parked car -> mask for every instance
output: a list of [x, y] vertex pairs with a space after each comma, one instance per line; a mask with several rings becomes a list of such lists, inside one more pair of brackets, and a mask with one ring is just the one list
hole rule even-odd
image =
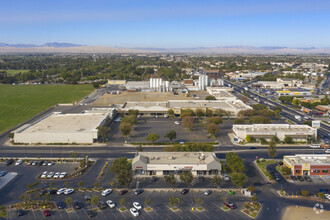
[[47, 193], [47, 190], [42, 190], [39, 192], [40, 196], [42, 196]]
[[206, 190], [204, 193], [204, 195], [208, 196], [209, 195], [212, 193], [212, 190]]
[[190, 191], [187, 189], [183, 189], [181, 192], [181, 194], [185, 195], [186, 194]]
[[133, 207], [137, 209], [137, 210], [141, 210], [142, 208], [142, 206], [137, 202], [133, 202]]
[[174, 124], [176, 125], [180, 125], [180, 122], [179, 121], [175, 121]]
[[10, 165], [15, 161], [12, 159], [13, 158], [9, 159], [6, 161], [6, 165]]
[[304, 178], [301, 176], [297, 176], [297, 179], [300, 181], [304, 181]]
[[119, 195], [123, 195], [127, 193], [129, 191], [127, 190], [121, 190], [120, 192], [119, 190]]
[[304, 178], [307, 182], [311, 182], [313, 180], [308, 176], [304, 176]]
[[102, 209], [106, 208], [107, 206], [107, 205], [104, 201], [100, 200], [98, 204], [98, 207]]
[[72, 188], [69, 189], [65, 190], [64, 194], [67, 195], [71, 194], [76, 191]]
[[66, 177], [67, 173], [66, 172], [62, 172], [59, 177], [60, 178], [62, 179]]
[[156, 176], [152, 176], [151, 180], [152, 182], [156, 182], [157, 181], [157, 177]]
[[233, 210], [237, 208], [236, 205], [229, 201], [223, 203], [229, 208]]
[[0, 177], [2, 177], [6, 175], [8, 173], [5, 171], [0, 171]]
[[87, 210], [87, 215], [91, 218], [96, 216], [96, 213], [95, 212], [91, 210]]
[[138, 217], [139, 215], [139, 214], [138, 210], [134, 208], [130, 208], [130, 210], [131, 214], [135, 217]]
[[50, 166], [54, 165], [54, 162], [48, 162], [48, 164], [46, 165]]
[[50, 210], [44, 210], [43, 214], [44, 212], [44, 216], [47, 216], [45, 217], [50, 216], [51, 216], [51, 214]]
[[28, 161], [27, 164], [29, 167], [32, 163], [32, 161]]
[[24, 215], [24, 211], [22, 209], [18, 209], [17, 212], [17, 217], [22, 216]]
[[48, 173], [49, 172], [45, 171], [41, 174], [40, 178], [46, 178]]
[[76, 201], [73, 203], [74, 208], [77, 209], [81, 209], [82, 208], [82, 204], [80, 202]]
[[53, 178], [57, 179], [55, 178], [59, 178], [60, 174], [60, 172], [56, 172], [53, 177]]
[[41, 161], [37, 161], [37, 165], [40, 166], [45, 162], [42, 160]]
[[256, 149], [256, 147], [250, 147], [247, 149]]
[[110, 194], [112, 191], [112, 189], [108, 189], [104, 190], [101, 194], [103, 195], [101, 196], [106, 196]]
[[58, 209], [63, 209], [67, 206], [66, 205], [64, 202], [60, 201], [56, 203], [58, 204], [57, 205]]
[[47, 174], [47, 178], [52, 178], [54, 176], [54, 172], [50, 172]]
[[106, 202], [109, 207], [111, 208], [115, 208], [115, 203], [113, 201], [109, 200], [106, 201]]
[[281, 177], [277, 174], [275, 174], [275, 178], [274, 179], [279, 182], [280, 180], [281, 182]]
[[144, 192], [144, 190], [142, 189], [138, 189], [135, 191], [135, 195], [138, 195]]
[[297, 177], [292, 175], [290, 175], [290, 177], [293, 181], [297, 181]]
[[68, 189], [64, 188], [62, 188], [58, 190], [57, 193], [59, 195], [64, 194], [64, 192]]
[[223, 174], [224, 179], [227, 183], [228, 182], [230, 181], [230, 177], [226, 174]]
[[86, 201], [90, 201], [92, 197], [92, 196], [88, 194], [89, 195], [85, 195], [84, 198]]
[[45, 161], [41, 164], [44, 166], [47, 166], [48, 162], [49, 161]]
[[31, 165], [33, 166], [37, 165], [37, 161], [33, 161]]
[[47, 191], [49, 195], [50, 194], [56, 194], [57, 192], [57, 190], [55, 189], [51, 189]]
[[16, 161], [15, 165], [21, 165], [22, 164], [22, 160], [20, 159]]

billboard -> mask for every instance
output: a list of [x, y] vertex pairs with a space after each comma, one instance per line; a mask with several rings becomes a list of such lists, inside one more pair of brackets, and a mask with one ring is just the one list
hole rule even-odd
[[319, 120], [316, 120], [312, 121], [312, 128], [316, 128], [319, 129], [320, 127], [321, 121]]

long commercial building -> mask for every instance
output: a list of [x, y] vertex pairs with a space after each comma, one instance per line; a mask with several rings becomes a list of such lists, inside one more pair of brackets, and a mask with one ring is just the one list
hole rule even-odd
[[306, 141], [307, 136], [311, 136], [316, 139], [317, 137], [317, 129], [311, 127], [307, 125], [301, 125], [279, 124], [254, 124], [250, 125], [233, 125], [233, 132], [238, 142], [245, 141], [247, 136], [253, 137], [258, 139], [259, 138], [264, 138], [267, 140], [271, 140], [272, 137], [276, 136], [282, 141], [287, 137], [291, 137], [293, 141], [297, 142], [301, 142]]
[[43, 119], [36, 122], [32, 124], [27, 124], [21, 127], [14, 131], [14, 143], [35, 144], [53, 144], [64, 143], [68, 144], [72, 143], [81, 144], [91, 144], [97, 141], [98, 136], [98, 132], [97, 127], [104, 125], [109, 117], [109, 113], [101, 112], [98, 108], [95, 112], [72, 114], [68, 114], [54, 113]]
[[330, 175], [330, 155], [326, 154], [317, 155], [313, 154], [300, 154], [302, 155], [286, 156], [283, 157], [283, 161], [284, 165], [290, 168], [293, 175], [309, 175], [313, 176], [322, 175]]
[[176, 175], [180, 174], [184, 171], [191, 171], [194, 176], [204, 175], [206, 176], [211, 175], [215, 175], [220, 173], [222, 169], [221, 163], [214, 153], [210, 152], [145, 152], [139, 152], [139, 154], [133, 159], [132, 166], [133, 173], [136, 175], [155, 175], [160, 176], [172, 174]]

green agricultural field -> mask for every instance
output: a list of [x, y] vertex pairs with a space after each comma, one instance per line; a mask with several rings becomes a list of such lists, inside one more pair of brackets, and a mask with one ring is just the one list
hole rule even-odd
[[81, 99], [85, 96], [89, 94], [95, 89], [90, 85], [14, 85], [0, 85], [0, 133], [22, 122], [45, 110], [54, 105], [60, 103], [72, 103]]
[[23, 69], [17, 70], [11, 69], [9, 70], [4, 70], [2, 71], [6, 71], [7, 74], [11, 75], [15, 75], [19, 73], [24, 73], [29, 71], [30, 70]]

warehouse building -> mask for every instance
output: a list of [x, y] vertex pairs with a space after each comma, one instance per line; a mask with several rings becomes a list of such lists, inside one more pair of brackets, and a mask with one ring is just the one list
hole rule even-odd
[[272, 137], [276, 136], [282, 141], [287, 137], [291, 137], [294, 142], [306, 142], [307, 136], [311, 136], [316, 139], [317, 137], [317, 129], [311, 127], [307, 125], [301, 125], [279, 124], [254, 124], [250, 125], [233, 125], [233, 132], [238, 142], [245, 141], [247, 136], [253, 137], [257, 139], [264, 138], [269, 141]]
[[139, 154], [133, 159], [132, 164], [132, 168], [134, 175], [155, 175], [160, 176], [172, 174], [180, 174], [184, 171], [191, 171], [194, 176], [198, 176], [203, 175], [205, 176], [216, 175], [220, 173], [222, 169], [220, 160], [216, 157], [214, 153], [210, 152], [149, 152], [139, 152]]
[[293, 79], [285, 79], [277, 78], [277, 81], [259, 81], [253, 84], [254, 87], [259, 87], [273, 89], [278, 89], [293, 88], [297, 88], [302, 86], [303, 85], [301, 80]]
[[231, 101], [223, 100], [169, 100], [168, 103], [168, 107], [169, 109], [173, 109], [175, 116], [179, 116], [181, 115], [181, 111], [184, 110], [190, 109], [194, 111], [198, 109], [202, 110], [202, 111], [206, 112], [206, 110], [212, 110], [215, 114], [217, 110], [221, 109], [229, 112], [231, 117], [236, 117], [239, 111], [243, 110], [252, 109], [251, 107], [245, 104], [240, 100]]
[[105, 124], [112, 113], [113, 110], [109, 113], [102, 112], [98, 113], [96, 111], [101, 111], [96, 109], [92, 113], [64, 114], [58, 113], [54, 113], [36, 122], [31, 124], [27, 124], [21, 127], [14, 131], [14, 143], [35, 144], [54, 144], [63, 143], [70, 144], [74, 143], [79, 144], [91, 144], [97, 141], [98, 136], [98, 132], [97, 127]]
[[330, 155], [324, 154], [319, 155], [311, 154], [300, 154], [302, 155], [286, 156], [283, 157], [283, 161], [284, 165], [290, 168], [291, 168], [291, 173], [294, 175], [306, 175], [317, 176], [322, 175], [322, 176], [326, 175], [330, 175]]
[[235, 97], [232, 93], [228, 92], [233, 90], [232, 89], [228, 87], [207, 87], [207, 91], [210, 95], [214, 96], [217, 100], [224, 100], [233, 101], [237, 100], [236, 95]]

